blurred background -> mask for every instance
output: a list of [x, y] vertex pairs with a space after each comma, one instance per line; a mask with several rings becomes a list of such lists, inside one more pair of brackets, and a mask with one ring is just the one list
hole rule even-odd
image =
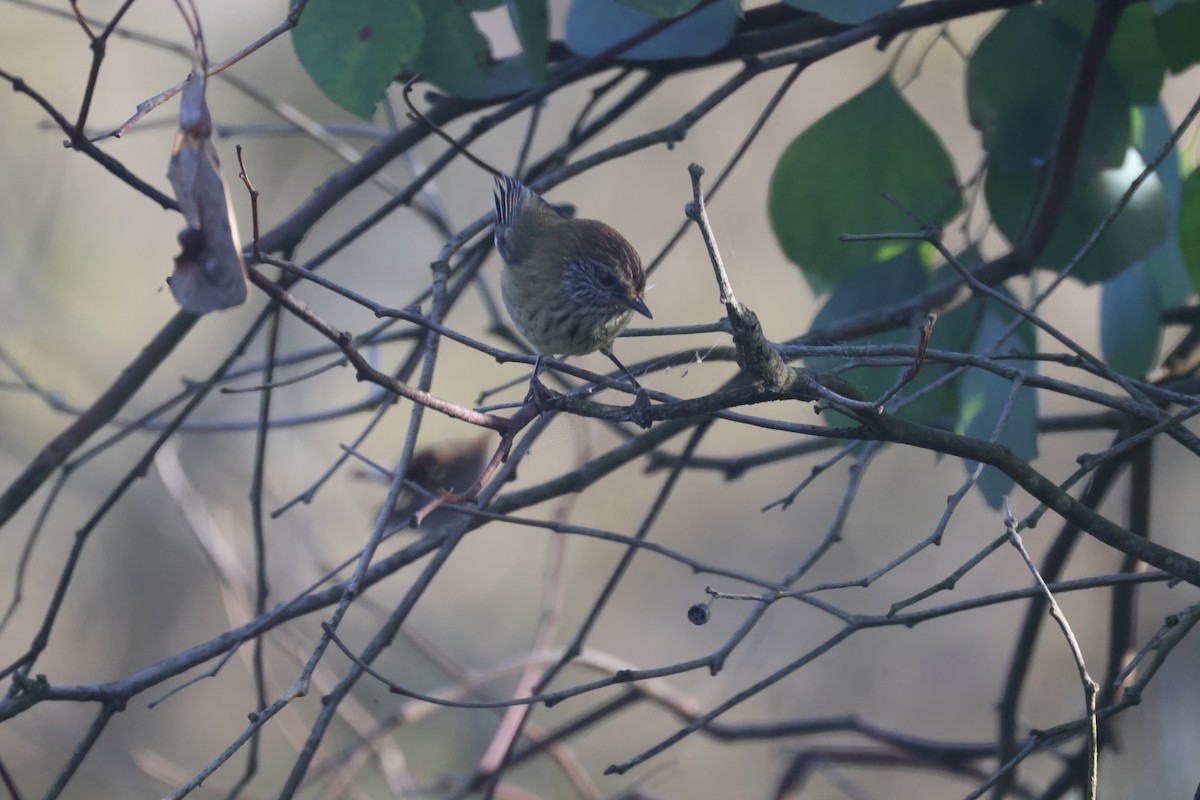
[[[7, 485], [43, 446], [101, 393], [177, 309], [166, 284], [182, 223], [75, 152], [28, 97], [6, 92], [0, 100], [0, 344], [7, 359], [0, 396], [0, 484]], [[248, 507], [258, 393], [214, 394], [92, 535], [38, 670], [56, 684], [116, 680], [246, 621], [252, 560]], [[1022, 605], [1010, 603], [902, 629], [864, 631], [721, 718], [731, 723], [851, 714], [914, 736], [987, 742]], [[488, 690], [510, 695], [537, 628], [545, 565], [563, 545], [561, 644], [577, 628], [622, 552], [618, 545], [494, 523], [469, 535], [417, 607], [404, 636], [374, 666], [404, 686], [431, 692], [507, 664]], [[770, 171], [793, 136], [888, 70], [894, 55], [860, 45], [805, 72], [709, 210], [738, 298], [757, 312], [772, 340], [806, 332], [821, 302], [777, 246], [764, 212]], [[208, 85], [217, 145], [245, 241], [250, 235], [249, 201], [236, 179], [235, 144], [242, 144], [266, 231], [345, 163], [285, 124], [262, 96], [321, 122], [363, 126], [343, 139], [362, 152], [388, 130], [386, 113], [368, 127], [325, 99], [301, 68], [285, 35], [230, 71], [259, 98], [218, 79]], [[806, 478], [815, 461], [785, 461], [729, 482], [715, 470], [686, 472], [650, 539], [704, 561], [774, 579], [788, 572], [823, 538], [847, 486], [847, 461], [828, 471], [787, 508], [762, 511]], [[63, 796], [156, 798], [187, 781], [241, 732], [255, 704], [245, 647], [217, 673], [148, 709], [180, 680], [143, 695], [118, 715]], [[325, 740], [305, 796], [378, 797], [437, 791], [447, 776], [469, 774], [492, 738], [499, 714], [424, 707], [421, 717], [387, 732], [376, 757], [352, 769], [337, 754], [405, 704], [371, 680], [362, 680]], [[767, 74], [730, 98], [676, 146], [649, 149], [578, 177], [547, 195], [617, 227], [649, 260], [682, 222], [691, 161], [716, 171], [736, 148], [783, 75]], [[812, 739], [722, 742], [697, 733], [624, 777], [601, 773], [678, 729], [677, 717], [642, 703], [568, 744], [602, 797], [635, 785], [652, 797], [767, 798], [790, 758]], [[712, 588], [745, 592], [746, 586], [640, 553], [587, 645], [596, 654], [640, 669], [702, 656], [725, 641], [749, 611], [736, 601], [717, 601], [708, 626], [691, 626], [684, 613]], [[0, 638], [4, 664], [19, 656], [38, 629], [74, 534], [152, 440], [143, 430], [105, 449], [73, 471], [33, 543], [29, 540], [50, 485], [0, 532], [0, 600], [21, 599]], [[840, 540], [806, 580], [813, 583], [861, 578], [929, 535], [965, 474], [959, 461], [894, 447], [872, 460]], [[1118, 724], [1120, 747], [1102, 758], [1104, 789], [1109, 797], [1188, 797], [1195, 786], [1200, 704], [1193, 680], [1200, 648], [1194, 637], [1181, 644], [1142, 702]], [[293, 597], [363, 546], [385, 490], [351, 466], [267, 526], [271, 605]], [[314, 414], [367, 402], [374, 391], [342, 367], [276, 390], [272, 414], [297, 423], [276, 427], [268, 443], [266, 506], [274, 510], [304, 493], [360, 433], [371, 410], [305, 423]], [[21, 77], [70, 117], [79, 106], [91, 58], [86, 39], [73, 19], [29, 4], [0, 2], [0, 68]], [[404, 307], [425, 289], [443, 236], [403, 208], [342, 252], [322, 274], [382, 303]], [[716, 676], [701, 671], [667, 678], [670, 689], [704, 711], [800, 656], [841, 628], [835, 620], [799, 603], [774, 606]], [[972, 493], [955, 515], [942, 544], [872, 586], [829, 595], [848, 610], [872, 614], [937, 582], [1004, 530], [1001, 517]], [[42, 795], [92, 720], [95, 707], [50, 702], [0, 726], [0, 753], [26, 798]], [[90, 119], [96, 131], [117, 127], [143, 101], [188, 76], [189, 57], [119, 35], [110, 41]], [[979, 134], [967, 124], [962, 56], [934, 42], [920, 66], [900, 62], [906, 97], [934, 126], [965, 177], [979, 168]], [[245, 307], [206, 317], [119, 416], [128, 422], [213, 371], [265, 304], [254, 288]], [[713, 322], [724, 316], [703, 244], [692, 229], [653, 277], [646, 298], [658, 326]], [[521, 512], [632, 534], [665, 477], [642, 462], [576, 495]], [[265, 728], [260, 778], [247, 796], [273, 796], [345, 658], [330, 651], [311, 691]], [[918, 798], [960, 798], [977, 783], [917, 772], [829, 771], [808, 783], [802, 796]], [[1050, 727], [1082, 714], [1082, 691], [1061, 634], [1046, 626], [1022, 724]], [[617, 436], [596, 421], [560, 418], [521, 464], [515, 486], [535, 485], [611, 447]], [[1155, 454], [1156, 540], [1187, 549], [1196, 517], [1193, 464], [1176, 448]], [[738, 67], [704, 69], [666, 84], [589, 150], [674, 122]], [[162, 191], [179, 110], [176, 98], [102, 148]], [[219, 61], [282, 21], [284, 4], [206, 0], [200, 6], [210, 57]], [[470, 407], [480, 392], [528, 373], [444, 341], [433, 393]], [[460, 159], [436, 181], [435, 192], [455, 230], [490, 212], [492, 179]], [[268, 698], [286, 691], [320, 634], [321, 612], [268, 635]], [[371, 589], [342, 625], [345, 641], [360, 648], [412, 583], [412, 568]], [[367, 183], [320, 221], [296, 256], [311, 256], [388, 199], [387, 187]], [[1098, 292], [1071, 285], [1051, 299], [1044, 314], [1084, 345], [1094, 345]], [[1030, 584], [1017, 554], [1003, 548], [936, 603]], [[1107, 594], [1061, 598], [1086, 655], [1099, 660], [1106, 644]], [[646, 385], [679, 396], [698, 396], [723, 383], [736, 367], [717, 361], [659, 372]], [[122, 27], [180, 45], [189, 40], [173, 4], [135, 2]], [[1109, 434], [1078, 434], [1044, 446], [1036, 468], [1059, 480], [1073, 471], [1075, 455], [1106, 448]], [[309, 284], [295, 293], [331, 324], [356, 332], [376, 324], [371, 313]], [[1191, 589], [1153, 586], [1141, 596], [1139, 642], [1195, 597]], [[703, 443], [706, 456], [735, 455], [781, 442], [777, 435], [744, 426], [717, 425]], [[559, 93], [544, 111], [537, 142], [558, 142], [598, 79]], [[726, 345], [726, 335], [623, 339], [616, 349], [625, 364], [681, 348]], [[395, 465], [410, 409], [399, 403], [360, 448], [378, 464]], [[468, 292], [446, 323], [499, 347], [481, 292]], [[525, 128], [515, 119], [472, 146], [500, 169], [511, 169]], [[573, 797], [560, 770], [543, 759], [509, 777], [540, 797]], [[1085, 538], [1066, 577], [1113, 571], [1118, 556]], [[420, 444], [478, 440], [477, 430], [431, 412]], [[535, 724], [549, 728], [618, 693], [615, 689], [535, 712]], [[1196, 69], [1171, 79], [1165, 93], [1173, 124], [1200, 90]], [[518, 48], [501, 10], [477, 17], [499, 56]], [[293, 319], [284, 319], [284, 353], [323, 346], [325, 341]], [[194, 795], [222, 797], [243, 769], [238, 755]], [[952, 25], [955, 39], [968, 48], [997, 17], [985, 15]], [[1025, 538], [1035, 557], [1058, 522], [1049, 517]], [[382, 175], [403, 186], [415, 164], [397, 160]], [[1055, 774], [1054, 756], [1039, 756], [1026, 765], [1028, 775]], [[118, 1], [81, 3], [84, 14], [107, 20]], [[499, 262], [493, 255], [481, 275], [497, 298]], [[54, 399], [19, 387], [13, 364]], [[1122, 520], [1123, 487], [1102, 511]], [[523, 382], [488, 401], [520, 401]], [[565, 4], [552, 4], [552, 28], [561, 34]], [[1023, 493], [1012, 500], [1018, 517], [1034, 506]], [[244, 358], [252, 366], [264, 353], [260, 337]], [[604, 357], [592, 355], [579, 365], [606, 372]], [[795, 421], [818, 421], [807, 407], [793, 406]], [[559, 684], [596, 676], [577, 666]], [[444, 148], [430, 139], [418, 151], [430, 159]], [[854, 744], [859, 738], [835, 734], [821, 744]], [[1045, 412], [1066, 411], [1057, 397], [1047, 397]], [[230, 384], [254, 387], [258, 372]], [[341, 768], [349, 787], [327, 779]], [[390, 366], [398, 349], [377, 353]], [[412, 541], [405, 533], [384, 552]]]

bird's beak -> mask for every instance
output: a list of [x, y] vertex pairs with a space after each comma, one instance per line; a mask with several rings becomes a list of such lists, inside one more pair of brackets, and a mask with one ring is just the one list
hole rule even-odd
[[648, 307], [641, 298], [634, 297], [624, 299], [624, 303], [630, 308], [648, 318], [653, 320], [653, 317]]

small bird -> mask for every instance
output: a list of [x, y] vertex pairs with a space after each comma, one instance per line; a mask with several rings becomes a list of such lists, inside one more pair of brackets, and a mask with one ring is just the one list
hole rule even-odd
[[[502, 286], [503, 299], [515, 326], [540, 355], [581, 355], [600, 350], [623, 372], [639, 392], [635, 405], [645, 409], [650, 403], [644, 389], [612, 352], [611, 345], [635, 312], [653, 318], [643, 298], [646, 278], [639, 254], [619, 232], [598, 220], [565, 218], [541, 197], [513, 177], [496, 177], [494, 242], [503, 261]], [[531, 389], [540, 388], [536, 364]]]

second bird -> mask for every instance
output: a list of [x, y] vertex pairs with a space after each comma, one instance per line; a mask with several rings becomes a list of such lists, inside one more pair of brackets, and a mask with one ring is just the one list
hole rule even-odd
[[565, 218], [541, 197], [513, 177], [496, 178], [495, 217], [495, 244], [503, 261], [502, 290], [504, 301], [515, 326], [540, 355], [582, 355], [598, 350], [611, 359], [640, 390], [636, 380], [612, 353], [611, 345], [635, 311], [651, 319], [651, 313], [644, 301], [645, 273], [637, 252], [620, 233], [598, 220]]

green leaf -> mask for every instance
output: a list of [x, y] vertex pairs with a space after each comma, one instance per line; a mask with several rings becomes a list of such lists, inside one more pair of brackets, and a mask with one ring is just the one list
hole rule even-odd
[[1108, 54], [1108, 60], [1120, 77], [1130, 98], [1134, 103], [1147, 104], [1156, 102], [1162, 87], [1167, 67], [1166, 59], [1160, 47], [1153, 14], [1147, 5], [1131, 5], [1124, 10]]
[[423, 28], [421, 11], [415, 0], [310, 0], [292, 34], [292, 41], [299, 60], [318, 87], [338, 105], [365, 119], [370, 119], [378, 102], [404, 65], [413, 58], [421, 47]]
[[1194, 64], [1200, 62], [1200, 35], [1196, 35], [1200, 28], [1200, 0], [1181, 0], [1153, 19], [1160, 47], [1169, 69], [1174, 73], [1178, 74]]
[[477, 28], [469, 13], [456, 3], [439, 0], [418, 0], [425, 20], [425, 38], [420, 53], [412, 63], [415, 70], [424, 74], [430, 81], [451, 95], [473, 99], [485, 99], [519, 93], [533, 85], [522, 55], [498, 61], [492, 59], [487, 41]]
[[[1128, 6], [1122, 13], [1106, 58], [1121, 79], [1130, 98], [1134, 103], [1147, 104], [1156, 102], [1162, 86], [1166, 64], [1159, 45], [1154, 23], [1154, 15], [1148, 4]], [[1096, 7], [1094, 0], [1047, 0], [1045, 8], [1084, 36], [1090, 30]]]
[[[739, 9], [730, 3], [714, 2], [674, 24], [668, 29], [622, 54], [621, 58], [628, 60], [667, 60], [707, 56], [719, 50], [733, 37], [739, 18]], [[657, 21], [656, 17], [630, 9], [613, 0], [574, 0], [567, 14], [565, 42], [573, 52], [586, 56], [595, 55], [635, 35]]]
[[814, 12], [831, 21], [844, 24], [859, 24], [899, 6], [902, 0], [786, 0], [787, 5], [803, 10]]
[[506, 0], [506, 5], [514, 28], [522, 45], [526, 69], [534, 84], [544, 81], [549, 43], [549, 20], [546, 0]]
[[[961, 378], [959, 384], [959, 412], [958, 433], [990, 441], [1013, 387], [1009, 380], [981, 369], [969, 369]], [[1024, 385], [1018, 391], [1005, 426], [997, 439], [998, 443], [1008, 447], [1022, 460], [1029, 462], [1037, 456], [1037, 426], [1038, 406], [1036, 392]], [[982, 313], [971, 352], [982, 353], [990, 349], [1015, 317], [1015, 313], [990, 301]], [[985, 468], [976, 484], [990, 506], [999, 509], [1002, 505], [1004, 496], [1012, 490], [1013, 480], [989, 465]], [[1025, 322], [1018, 327], [1015, 336], [996, 350], [1001, 353], [1017, 350], [1033, 351], [1036, 338], [1031, 324]], [[1031, 362], [1011, 362], [1014, 367], [1033, 369]], [[968, 474], [975, 469], [977, 462], [963, 460]]]
[[[1153, 173], [1137, 190], [1126, 207], [1072, 272], [1072, 276], [1088, 284], [1104, 282], [1150, 254], [1165, 241], [1170, 231], [1171, 212], [1160, 181]], [[1129, 149], [1125, 163], [1121, 168], [1101, 171], [1091, 175], [1081, 174], [1077, 176], [1051, 241], [1038, 260], [1038, 265], [1056, 272], [1068, 263], [1110, 212], [1145, 164], [1135, 150]], [[985, 183], [985, 196], [994, 221], [1011, 243], [1020, 241], [1040, 192], [1040, 178], [1028, 173], [1008, 174], [995, 169], [989, 171]]]
[[1193, 287], [1200, 291], [1200, 168], [1192, 172], [1183, 183], [1182, 196], [1177, 228], [1177, 232], [1185, 265]]
[[[975, 49], [968, 68], [967, 87], [968, 108], [971, 124], [981, 132], [990, 165], [1009, 173], [1038, 170], [1052, 153], [1083, 46], [1083, 38], [1062, 21], [1037, 7], [1022, 7], [1007, 12]], [[1105, 65], [1098, 76], [1080, 159], [1081, 170], [1087, 172], [1121, 165], [1130, 140], [1129, 101], [1113, 69]]]
[[[1173, 147], [1162, 160], [1155, 172], [1162, 186], [1169, 208], [1170, 232], [1166, 241], [1147, 258], [1146, 263], [1149, 278], [1157, 291], [1162, 308], [1183, 304], [1192, 288], [1180, 249], [1178, 219], [1181, 204], [1183, 181], [1178, 150]], [[1158, 156], [1173, 134], [1173, 128], [1161, 106], [1157, 105], [1136, 108], [1135, 145], [1145, 161]]]
[[885, 191], [926, 223], [943, 224], [955, 216], [963, 205], [952, 162], [934, 132], [908, 105], [889, 78], [883, 78], [812, 125], [790, 144], [776, 165], [769, 187], [769, 211], [774, 233], [786, 255], [806, 272], [836, 285], [868, 265], [884, 261], [912, 243], [891, 241], [879, 243], [841, 243], [838, 238], [841, 233], [871, 233], [912, 230], [913, 223], [906, 215], [880, 196]]
[[[1137, 123], [1135, 127], [1134, 143], [1143, 160], [1147, 162], [1156, 158], [1166, 145], [1173, 134], [1173, 128], [1161, 106], [1157, 104], [1136, 108], [1134, 118]], [[1171, 209], [1172, 218], [1178, 214], [1182, 189], [1182, 174], [1178, 148], [1174, 147], [1168, 152], [1155, 171]]]
[[1146, 264], [1152, 280], [1164, 308], [1183, 305], [1194, 290], [1183, 257], [1177, 229], [1163, 245], [1148, 257]]
[[1137, 378], [1143, 378], [1154, 365], [1160, 339], [1160, 321], [1163, 305], [1147, 262], [1138, 262], [1105, 284], [1102, 290], [1100, 313], [1100, 336], [1102, 353], [1107, 364], [1119, 373]]
[[680, 16], [691, 11], [701, 0], [615, 0], [623, 6], [642, 14], [658, 18], [672, 18]]
[[[1106, 361], [1119, 372], [1136, 377], [1144, 377], [1154, 365], [1161, 338], [1161, 313], [1165, 308], [1184, 303], [1192, 287], [1180, 251], [1177, 222], [1182, 190], [1178, 153], [1172, 148], [1155, 171], [1167, 203], [1169, 232], [1166, 240], [1143, 261], [1139, 261], [1104, 285], [1102, 292], [1100, 321], [1101, 347]], [[1156, 157], [1174, 132], [1160, 105], [1135, 108], [1134, 137], [1138, 152], [1144, 159]]]
[[[983, 313], [990, 301], [982, 297], [974, 297], [938, 317], [930, 344], [931, 348], [965, 353], [971, 351], [976, 338]], [[967, 269], [976, 269], [984, 261], [976, 248], [971, 248], [955, 256], [958, 263]], [[956, 269], [947, 264], [941, 267], [935, 272], [931, 285], [939, 285], [952, 280], [961, 285], [962, 281]], [[957, 417], [957, 402], [954, 410]]]
[[1164, 308], [1183, 305], [1187, 300], [1188, 295], [1196, 290], [1191, 283], [1189, 273], [1184, 261], [1182, 250], [1176, 231], [1166, 243], [1147, 259], [1147, 264]]
[[476, 12], [487, 11], [498, 7], [506, 0], [460, 0], [464, 9], [470, 12]]
[[[818, 330], [848, 317], [893, 305], [926, 290], [932, 282], [929, 271], [923, 264], [916, 249], [909, 248], [892, 260], [869, 266], [841, 283], [828, 299], [814, 319], [813, 329]], [[905, 419], [928, 421], [952, 416], [957, 408], [957, 398], [953, 384], [948, 384], [903, 407], [898, 414]], [[866, 398], [878, 398], [895, 383], [904, 368], [857, 368], [840, 374], [859, 388]], [[853, 344], [912, 343], [916, 338], [913, 330], [896, 330], [857, 340]], [[966, 344], [954, 336], [954, 326], [943, 327], [940, 322], [935, 328], [931, 347], [957, 350]], [[904, 391], [910, 394], [940, 378], [948, 370], [944, 365], [927, 364], [918, 376]], [[830, 371], [847, 363], [847, 359], [834, 357], [812, 357], [805, 362], [816, 371]], [[827, 412], [826, 423], [832, 425], [852, 424], [838, 412]]]

